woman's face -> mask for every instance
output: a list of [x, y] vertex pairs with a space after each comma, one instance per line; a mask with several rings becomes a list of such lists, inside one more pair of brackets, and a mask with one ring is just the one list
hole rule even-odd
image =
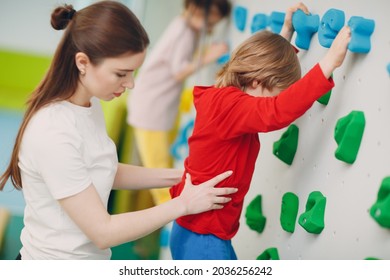
[[78, 88], [75, 95], [78, 95], [78, 100], [85, 100], [86, 104], [89, 104], [90, 98], [95, 97], [105, 101], [110, 101], [116, 97], [120, 97], [122, 93], [127, 89], [125, 88], [132, 89], [134, 86], [134, 73], [142, 64], [144, 60], [146, 52], [145, 51], [141, 53], [129, 53], [118, 57], [105, 59], [97, 65], [93, 65], [92, 63], [88, 62], [84, 64], [81, 64], [83, 68], [79, 71], [84, 70], [84, 74], [80, 74], [80, 80]]

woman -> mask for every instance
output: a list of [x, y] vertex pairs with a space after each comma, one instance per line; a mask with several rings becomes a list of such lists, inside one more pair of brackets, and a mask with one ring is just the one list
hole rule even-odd
[[125, 90], [134, 86], [133, 73], [142, 64], [149, 41], [148, 36], [136, 17], [125, 5], [112, 1], [101, 1], [76, 12], [71, 5], [65, 5], [54, 10], [52, 14], [51, 23], [56, 30], [66, 29], [56, 51], [48, 73], [29, 99], [27, 109], [16, 140], [10, 164], [0, 179], [0, 191], [4, 188], [6, 181], [10, 178], [15, 187], [23, 190], [26, 206], [24, 216], [24, 227], [21, 234], [21, 259], [110, 259], [111, 254], [110, 247], [142, 237], [180, 216], [219, 208], [231, 199], [224, 196], [237, 191], [233, 188], [213, 189], [214, 185], [229, 176], [232, 172], [226, 172], [196, 187], [192, 186], [189, 175], [184, 194], [157, 207], [135, 212], [111, 215], [107, 212], [107, 203], [111, 189], [141, 189], [173, 184], [180, 181], [181, 171], [172, 169], [150, 169], [118, 163], [115, 146], [106, 133], [100, 100], [107, 101], [120, 96]]

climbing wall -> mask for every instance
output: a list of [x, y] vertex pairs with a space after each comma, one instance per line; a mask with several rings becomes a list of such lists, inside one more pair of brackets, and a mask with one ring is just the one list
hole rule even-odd
[[[357, 40], [351, 48], [343, 65], [332, 74], [336, 85], [325, 100], [317, 103], [290, 127], [270, 133], [260, 134], [261, 148], [250, 190], [246, 198], [241, 220], [241, 227], [233, 242], [239, 259], [366, 259], [371, 258], [390, 259], [390, 182], [387, 178], [390, 174], [390, 16], [390, 3], [386, 0], [359, 1], [309, 0], [304, 2], [312, 13], [310, 18], [295, 16], [296, 28], [304, 28], [301, 34], [294, 33], [292, 43], [298, 45], [303, 74], [312, 68], [327, 51], [326, 42], [327, 36], [321, 28], [332, 29], [337, 34], [338, 23], [349, 24], [354, 27], [353, 40]], [[231, 46], [235, 47], [254, 32], [266, 28], [278, 33], [281, 18], [288, 7], [297, 1], [235, 0], [233, 9], [231, 31]]]

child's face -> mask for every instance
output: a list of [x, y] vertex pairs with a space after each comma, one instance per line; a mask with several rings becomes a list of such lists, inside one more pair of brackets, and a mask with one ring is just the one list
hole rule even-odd
[[[199, 32], [204, 28], [205, 24], [205, 11], [202, 9], [194, 6], [189, 8], [189, 15], [190, 13], [188, 20], [189, 24], [195, 31]], [[214, 5], [210, 7], [210, 9], [208, 18], [207, 31], [208, 33], [212, 32], [215, 26], [222, 18], [216, 6]]]

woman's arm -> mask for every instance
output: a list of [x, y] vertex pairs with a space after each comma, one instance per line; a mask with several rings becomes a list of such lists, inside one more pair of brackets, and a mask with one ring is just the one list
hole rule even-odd
[[229, 176], [233, 172], [226, 172], [217, 176], [212, 179], [197, 186], [192, 185], [191, 180], [189, 175], [187, 175], [185, 188], [180, 196], [160, 205], [143, 210], [114, 215], [109, 214], [103, 204], [95, 188], [92, 184], [85, 190], [75, 195], [59, 200], [59, 203], [70, 217], [94, 244], [101, 249], [105, 249], [140, 238], [154, 231], [177, 218], [184, 215], [194, 214], [210, 210], [223, 208], [222, 204], [232, 200], [227, 195], [238, 191], [234, 188], [214, 188], [215, 185]]
[[159, 188], [164, 187], [171, 186], [177, 183], [181, 180], [183, 174], [183, 170], [176, 169], [162, 168], [147, 168], [138, 166], [119, 163], [113, 186], [114, 189], [133, 189], [131, 190], [140, 189]]

